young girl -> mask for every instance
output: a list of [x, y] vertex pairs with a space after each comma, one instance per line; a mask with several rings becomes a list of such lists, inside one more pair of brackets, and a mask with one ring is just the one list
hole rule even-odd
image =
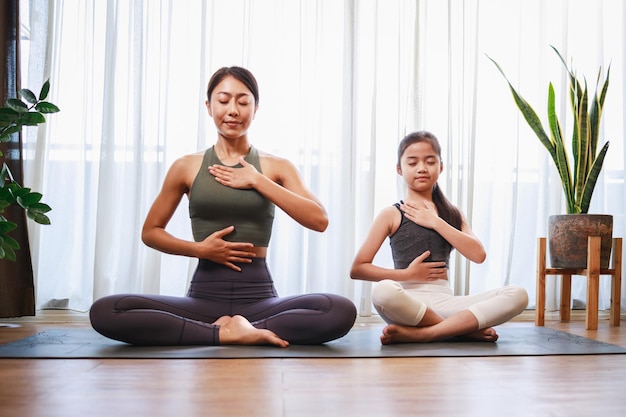
[[[449, 285], [447, 273], [450, 252], [454, 248], [471, 261], [481, 263], [485, 260], [486, 254], [482, 244], [473, 233], [462, 213], [447, 200], [436, 183], [443, 168], [440, 146], [436, 137], [428, 132], [416, 132], [408, 135], [400, 142], [398, 150], [397, 171], [406, 182], [407, 192], [404, 200], [382, 210], [375, 220], [369, 233], [353, 262], [350, 274], [352, 278], [377, 282], [372, 293], [373, 305], [387, 324], [380, 339], [383, 344], [436, 341], [458, 336], [483, 341], [495, 342], [498, 336], [493, 326], [506, 322], [522, 312], [529, 302], [525, 289], [517, 286], [507, 286], [475, 295], [454, 296]], [[387, 236], [390, 240], [394, 269], [380, 267], [371, 263]]]

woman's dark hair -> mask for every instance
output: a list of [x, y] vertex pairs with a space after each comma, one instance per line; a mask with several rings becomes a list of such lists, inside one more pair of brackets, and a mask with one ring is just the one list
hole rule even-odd
[[[433, 201], [441, 218], [457, 229], [461, 230], [462, 226], [462, 217], [461, 213], [445, 196], [437, 183], [433, 187], [432, 195]], [[419, 131], [408, 134], [399, 142], [398, 151], [397, 167], [400, 168], [401, 164], [401, 159], [404, 153], [409, 146], [415, 143], [425, 142], [430, 144], [441, 160], [441, 147], [438, 140], [434, 134], [426, 131]]]
[[212, 92], [223, 79], [228, 76], [232, 76], [244, 84], [250, 91], [253, 95], [255, 100], [255, 104], [259, 104], [259, 91], [257, 81], [251, 72], [244, 68], [236, 66], [232, 66], [230, 67], [223, 67], [217, 70], [212, 76], [208, 83], [207, 90], [207, 99], [210, 103]]

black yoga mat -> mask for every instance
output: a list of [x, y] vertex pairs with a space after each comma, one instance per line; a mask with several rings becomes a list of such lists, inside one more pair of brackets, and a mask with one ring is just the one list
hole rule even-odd
[[103, 337], [90, 328], [78, 329], [56, 329], [45, 331], [18, 341], [0, 345], [0, 358], [159, 358], [166, 359], [227, 358], [371, 358], [394, 357], [458, 357], [481, 356], [523, 356], [621, 354], [626, 353], [626, 348], [589, 339], [545, 327], [530, 325], [496, 327], [500, 339], [495, 343], [452, 340], [443, 342], [421, 344], [417, 343], [381, 346], [379, 338], [383, 326], [356, 326], [343, 338], [318, 346], [303, 346], [293, 345], [288, 348], [280, 348], [268, 346], [201, 346], [147, 347], [133, 346]]

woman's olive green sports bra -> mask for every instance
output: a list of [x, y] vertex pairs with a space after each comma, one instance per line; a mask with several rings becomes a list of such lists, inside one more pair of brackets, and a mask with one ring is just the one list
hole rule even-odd
[[[191, 187], [189, 198], [189, 212], [193, 234], [195, 241], [201, 241], [213, 233], [231, 225], [235, 227], [234, 231], [223, 238], [228, 241], [248, 242], [261, 247], [267, 247], [270, 241], [275, 209], [275, 205], [255, 190], [251, 189], [237, 189], [225, 186], [217, 182], [209, 172], [208, 167], [215, 164], [224, 165], [218, 158], [212, 145], [205, 153], [201, 167]], [[258, 152], [252, 145], [249, 152], [244, 159], [262, 173]], [[241, 168], [242, 164], [237, 164], [232, 168]]]

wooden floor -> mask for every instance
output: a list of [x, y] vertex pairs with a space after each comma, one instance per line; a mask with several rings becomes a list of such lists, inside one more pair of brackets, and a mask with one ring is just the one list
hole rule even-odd
[[[0, 417], [88, 417], [110, 416], [117, 417], [272, 416], [347, 416], [499, 416], [505, 417], [568, 416], [603, 417], [626, 416], [626, 355], [590, 355], [586, 356], [341, 359], [234, 359], [168, 360], [0, 359]], [[43, 312], [37, 316], [14, 319], [0, 319], [0, 323], [16, 324], [20, 327], [0, 327], [0, 344], [15, 340], [46, 329], [89, 325], [84, 314]], [[585, 331], [583, 318], [575, 315], [570, 323], [561, 323], [547, 315], [546, 325], [560, 330], [626, 347], [626, 325], [610, 327], [606, 318], [601, 317], [598, 331]], [[531, 312], [527, 313], [510, 325], [533, 325]], [[359, 321], [358, 326], [372, 325]]]

